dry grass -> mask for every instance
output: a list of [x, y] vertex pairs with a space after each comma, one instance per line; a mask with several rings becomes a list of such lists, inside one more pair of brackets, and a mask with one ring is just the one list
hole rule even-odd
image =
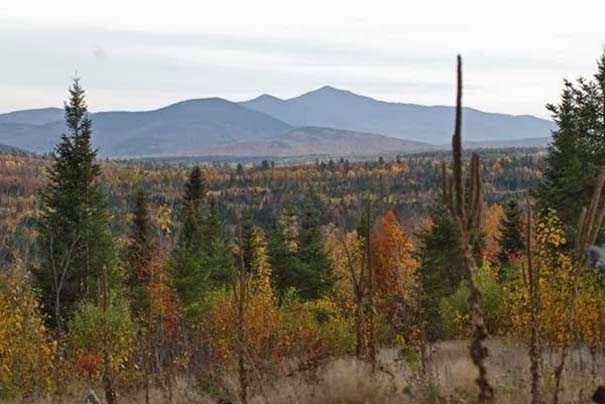
[[[276, 376], [262, 382], [257, 382], [249, 400], [249, 404], [342, 404], [473, 403], [477, 394], [477, 388], [475, 383], [476, 371], [468, 356], [467, 341], [450, 341], [434, 346], [429, 376], [423, 379], [419, 378], [406, 361], [401, 359], [395, 349], [381, 350], [378, 360], [380, 369], [373, 376], [367, 364], [354, 358], [340, 358], [329, 361], [313, 371], [296, 373], [290, 376]], [[526, 346], [500, 339], [489, 341], [490, 356], [487, 362], [490, 379], [496, 391], [496, 402], [500, 404], [529, 403], [529, 360]], [[564, 380], [562, 403], [590, 402], [588, 398], [603, 378], [592, 375], [603, 375], [600, 357], [593, 372], [593, 364], [590, 354], [586, 350], [577, 349], [571, 354]], [[192, 379], [182, 376], [176, 381], [173, 391], [175, 403], [207, 404], [220, 402], [216, 393], [212, 395], [203, 391]], [[552, 394], [552, 370], [558, 359], [555, 353], [546, 352], [544, 356], [545, 378], [544, 397], [548, 402]], [[220, 378], [220, 389], [224, 400], [232, 399], [237, 396], [237, 379], [233, 376], [226, 375]], [[120, 397], [120, 404], [144, 403], [144, 392]], [[164, 390], [154, 389], [151, 393], [151, 403], [168, 403], [168, 397]], [[74, 400], [74, 404], [84, 400]]]

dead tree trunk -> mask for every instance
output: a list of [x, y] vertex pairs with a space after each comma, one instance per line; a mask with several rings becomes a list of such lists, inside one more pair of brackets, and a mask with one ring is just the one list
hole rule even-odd
[[375, 318], [374, 295], [374, 277], [373, 258], [371, 238], [371, 201], [368, 200], [366, 220], [367, 218], [365, 240], [365, 253], [367, 261], [368, 282], [367, 285], [367, 300], [368, 334], [368, 358], [371, 365], [372, 373], [374, 373], [376, 368], [376, 352], [375, 329]]
[[539, 312], [540, 308], [539, 289], [539, 268], [534, 264], [532, 246], [532, 209], [528, 200], [527, 207], [527, 260], [530, 306], [530, 344], [529, 349], [531, 381], [531, 404], [541, 404], [541, 348], [539, 340]]
[[570, 281], [571, 288], [567, 305], [567, 320], [565, 330], [565, 336], [561, 351], [560, 361], [554, 371], [555, 383], [555, 388], [552, 400], [553, 404], [558, 404], [562, 378], [573, 336], [575, 327], [575, 316], [576, 302], [580, 278], [581, 274], [587, 265], [587, 253], [590, 246], [594, 244], [601, 228], [605, 217], [605, 205], [602, 201], [603, 189], [605, 182], [605, 174], [601, 174], [598, 179], [593, 194], [591, 202], [588, 208], [584, 207], [581, 212], [578, 222], [578, 226], [575, 245], [575, 258]]
[[246, 363], [246, 315], [247, 293], [248, 295], [247, 284], [248, 276], [244, 259], [243, 248], [243, 235], [240, 224], [239, 231], [240, 244], [239, 249], [239, 269], [235, 271], [234, 276], [233, 288], [234, 292], [234, 299], [237, 306], [237, 333], [238, 355], [238, 372], [240, 388], [240, 399], [242, 404], [247, 404], [247, 393], [248, 381]]
[[457, 75], [457, 92], [455, 130], [452, 140], [453, 156], [453, 181], [448, 174], [445, 162], [443, 166], [443, 191], [445, 202], [457, 225], [464, 262], [464, 267], [469, 284], [470, 294], [468, 302], [470, 310], [473, 332], [470, 348], [470, 355], [473, 362], [478, 369], [479, 375], [476, 381], [480, 390], [478, 398], [479, 403], [485, 403], [493, 399], [494, 395], [493, 390], [487, 379], [487, 370], [484, 362], [488, 355], [488, 350], [484, 343], [488, 336], [481, 308], [481, 293], [477, 285], [474, 275], [474, 265], [471, 244], [471, 234], [479, 229], [483, 205], [480, 172], [480, 163], [478, 153], [473, 153], [471, 164], [471, 171], [469, 181], [469, 195], [465, 195], [463, 179], [461, 130], [462, 126], [462, 64], [460, 56], [458, 56]]

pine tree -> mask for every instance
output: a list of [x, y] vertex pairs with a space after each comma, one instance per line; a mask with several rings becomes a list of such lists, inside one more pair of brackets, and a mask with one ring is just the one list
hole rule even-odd
[[240, 237], [240, 247], [242, 250], [242, 255], [244, 263], [245, 268], [248, 273], [251, 273], [253, 269], [254, 251], [255, 247], [254, 240], [254, 226], [251, 211], [245, 211], [242, 216], [241, 220]]
[[298, 226], [298, 221], [296, 209], [291, 205], [286, 205], [282, 210], [279, 220], [279, 225], [282, 230], [285, 241], [287, 248], [290, 253], [296, 253], [298, 249], [298, 243], [297, 241], [299, 233]]
[[269, 258], [272, 269], [274, 286], [277, 291], [281, 293], [293, 288], [303, 299], [314, 299], [320, 297], [332, 287], [335, 281], [328, 256], [324, 253], [319, 222], [319, 200], [312, 191], [307, 197], [304, 203], [301, 222], [299, 227], [295, 209], [288, 205], [283, 208], [279, 218], [275, 221], [271, 230], [268, 241]]
[[196, 304], [208, 286], [208, 279], [209, 275], [205, 268], [206, 261], [204, 252], [208, 249], [203, 233], [203, 224], [204, 220], [202, 209], [206, 191], [206, 184], [199, 166], [195, 166], [191, 171], [188, 180], [185, 185], [185, 191], [183, 197], [183, 208], [181, 214], [182, 228], [173, 255], [171, 263], [175, 288], [181, 302], [187, 310]]
[[227, 286], [231, 281], [233, 265], [232, 249], [226, 237], [221, 218], [218, 202], [216, 198], [212, 198], [209, 203], [208, 212], [203, 229], [204, 237], [207, 241], [204, 245], [204, 252], [206, 256], [206, 268], [209, 274], [209, 280], [210, 286], [214, 288]]
[[331, 271], [331, 266], [328, 258], [323, 249], [323, 244], [320, 231], [319, 214], [313, 194], [310, 194], [304, 204], [301, 221], [301, 228], [298, 237], [298, 250], [296, 254], [298, 261], [296, 267], [297, 273], [293, 274], [293, 285], [299, 292], [301, 297], [309, 299], [317, 298], [325, 294], [333, 285], [335, 280]]
[[423, 293], [421, 306], [424, 312], [424, 319], [427, 325], [427, 332], [429, 339], [433, 340], [443, 337], [444, 333], [439, 308], [441, 299], [454, 293], [464, 278], [464, 267], [462, 263], [463, 258], [458, 237], [457, 228], [445, 206], [440, 198], [432, 207], [430, 217], [433, 223], [431, 227], [418, 234], [420, 241], [419, 255], [420, 263], [419, 272]]
[[525, 247], [522, 230], [521, 212], [515, 199], [510, 199], [505, 207], [504, 216], [500, 225], [501, 236], [499, 241], [500, 243], [500, 250], [498, 256], [499, 261], [502, 265], [506, 265], [510, 263], [510, 259], [516, 254], [523, 252]]
[[553, 142], [549, 145], [543, 184], [536, 191], [539, 209], [554, 208], [567, 227], [573, 227], [579, 215], [580, 209], [590, 201], [597, 178], [605, 164], [605, 51], [598, 62], [597, 71], [593, 80], [580, 79], [575, 83], [565, 80], [560, 102], [556, 105], [552, 104], [546, 106], [558, 128], [553, 133]]
[[94, 298], [97, 294], [97, 284], [104, 267], [113, 268], [113, 242], [109, 227], [110, 218], [105, 205], [105, 197], [96, 181], [101, 172], [100, 166], [95, 163], [96, 151], [92, 147], [92, 123], [88, 116], [84, 90], [76, 77], [69, 91], [70, 99], [65, 104], [65, 113], [67, 133], [62, 135], [61, 140], [55, 149], [53, 162], [48, 170], [48, 184], [42, 195], [42, 206], [38, 224], [39, 236], [37, 241], [40, 255], [40, 265], [35, 271], [35, 279], [48, 315], [59, 332], [63, 332], [67, 321], [71, 318], [77, 303], [84, 298]]
[[155, 245], [152, 226], [149, 217], [146, 194], [142, 191], [138, 191], [135, 195], [133, 211], [133, 216], [125, 259], [127, 265], [125, 285], [130, 296], [131, 304], [134, 313], [139, 313], [146, 307], [148, 300], [148, 287], [150, 266], [155, 254]]
[[179, 243], [186, 245], [190, 249], [197, 247], [201, 247], [202, 243], [201, 237], [203, 222], [202, 207], [206, 192], [206, 182], [198, 165], [191, 170], [189, 178], [185, 185], [185, 192], [183, 196], [183, 208], [181, 217], [182, 223], [182, 229], [179, 240]]
[[273, 280], [275, 289], [281, 293], [285, 292], [289, 287], [294, 287], [292, 280], [292, 274], [297, 273], [297, 267], [299, 262], [296, 254], [298, 251], [298, 225], [296, 217], [296, 210], [289, 206], [283, 208], [279, 218], [274, 222], [268, 237], [268, 243], [269, 259], [273, 274]]

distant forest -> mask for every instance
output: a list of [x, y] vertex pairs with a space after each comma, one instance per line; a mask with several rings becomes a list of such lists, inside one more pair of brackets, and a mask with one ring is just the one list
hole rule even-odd
[[[129, 214], [135, 203], [133, 195], [136, 190], [143, 189], [150, 195], [149, 202], [151, 216], [156, 218], [168, 214], [172, 235], [177, 234], [179, 224], [175, 218], [180, 209], [180, 195], [192, 164], [200, 163], [207, 181], [208, 195], [217, 198], [221, 217], [232, 229], [243, 212], [247, 211], [256, 223], [268, 230], [284, 206], [301, 207], [310, 191], [317, 196], [321, 225], [332, 223], [350, 230], [356, 226], [366, 200], [372, 198], [377, 212], [392, 210], [403, 223], [413, 226], [425, 218], [440, 194], [441, 162], [451, 160], [451, 153], [444, 151], [401, 156], [388, 160], [380, 158], [373, 161], [351, 162], [343, 159], [310, 161], [304, 164], [290, 165], [269, 160], [255, 160], [244, 164], [233, 162], [201, 162], [194, 159], [133, 161], [101, 161], [102, 173], [100, 181], [107, 196], [107, 204], [112, 216], [111, 227], [115, 234], [125, 236], [128, 230]], [[45, 170], [51, 159], [12, 151], [0, 155], [0, 232], [3, 236], [3, 254], [29, 255], [32, 242], [33, 218], [39, 208], [37, 196], [46, 184]], [[487, 149], [480, 151], [485, 187], [485, 197], [488, 204], [503, 204], [512, 197], [527, 197], [527, 190], [537, 187], [540, 181], [544, 164], [545, 151], [540, 149]]]

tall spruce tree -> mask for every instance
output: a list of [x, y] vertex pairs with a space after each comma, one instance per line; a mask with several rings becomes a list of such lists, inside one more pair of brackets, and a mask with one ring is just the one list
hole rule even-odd
[[440, 313], [440, 303], [442, 299], [454, 293], [464, 278], [463, 254], [460, 245], [457, 227], [443, 203], [440, 197], [431, 208], [430, 216], [433, 223], [431, 227], [419, 233], [420, 245], [418, 253], [420, 261], [419, 273], [423, 291], [422, 300], [423, 317], [427, 325], [427, 333], [430, 340], [437, 340], [445, 335]]
[[548, 149], [543, 183], [536, 192], [538, 204], [541, 209], [554, 208], [566, 227], [573, 228], [578, 217], [581, 207], [588, 205], [592, 194], [596, 178], [605, 167], [605, 51], [597, 64], [597, 72], [592, 81], [581, 78], [575, 83], [565, 80], [560, 102], [556, 105], [552, 104], [546, 105], [558, 127], [553, 133], [553, 140]]
[[95, 163], [96, 151], [92, 147], [92, 123], [88, 116], [84, 90], [76, 77], [69, 91], [69, 101], [65, 103], [65, 116], [67, 132], [62, 135], [60, 142], [55, 149], [52, 163], [48, 169], [48, 184], [42, 195], [42, 205], [38, 225], [39, 236], [37, 241], [40, 255], [40, 262], [34, 273], [36, 285], [40, 292], [44, 308], [56, 329], [59, 333], [65, 331], [65, 325], [72, 315], [77, 303], [83, 299], [96, 297], [98, 293], [97, 286], [105, 267], [110, 272], [114, 264], [113, 242], [109, 227], [110, 217], [106, 208], [105, 197], [97, 182], [101, 170], [99, 165]]
[[298, 223], [296, 213], [296, 209], [289, 205], [283, 207], [277, 220], [275, 220], [269, 233], [268, 242], [269, 259], [272, 270], [274, 287], [278, 292], [282, 293], [291, 287], [295, 287], [295, 283], [292, 280], [292, 275], [298, 272], [299, 260], [297, 256], [298, 248]]
[[298, 250], [296, 254], [298, 261], [296, 266], [297, 271], [293, 276], [293, 285], [299, 292], [301, 297], [309, 299], [314, 299], [322, 296], [333, 286], [335, 279], [332, 273], [330, 261], [323, 249], [323, 244], [321, 236], [319, 219], [320, 213], [318, 209], [319, 201], [315, 194], [312, 191], [307, 197], [303, 207], [300, 231], [298, 235]]
[[202, 209], [206, 193], [206, 182], [202, 172], [199, 166], [194, 166], [191, 171], [188, 180], [185, 184], [185, 191], [183, 197], [183, 208], [181, 213], [182, 229], [179, 240], [180, 243], [187, 245], [190, 249], [194, 247], [202, 247], [201, 236], [202, 236], [203, 216]]
[[506, 265], [510, 263], [511, 257], [524, 251], [525, 247], [525, 243], [523, 238], [523, 234], [521, 218], [521, 211], [516, 200], [514, 199], [510, 199], [505, 206], [504, 213], [500, 226], [500, 230], [501, 236], [499, 240], [500, 244], [500, 250], [498, 256], [498, 258], [501, 264]]
[[214, 288], [227, 286], [231, 281], [233, 265], [233, 258], [232, 249], [226, 236], [221, 218], [218, 200], [211, 197], [208, 208], [208, 214], [204, 222], [203, 231], [204, 237], [207, 241], [205, 244], [206, 266], [209, 273], [209, 280], [210, 286]]
[[245, 268], [248, 272], [252, 272], [253, 268], [254, 250], [254, 225], [251, 211], [245, 210], [241, 218], [238, 239], [240, 239], [240, 247], [242, 250], [242, 257]]
[[203, 226], [204, 218], [202, 209], [206, 193], [206, 183], [200, 168], [196, 166], [191, 170], [188, 180], [185, 185], [181, 215], [182, 228], [174, 250], [171, 265], [174, 278], [175, 288], [181, 302], [187, 308], [194, 306], [208, 286], [208, 273], [205, 269], [205, 252], [207, 248], [203, 233]]
[[275, 289], [281, 293], [293, 288], [304, 299], [315, 299], [322, 296], [333, 286], [335, 279], [332, 273], [330, 261], [323, 249], [319, 220], [320, 202], [314, 193], [310, 192], [304, 202], [299, 227], [296, 212], [290, 205], [284, 206], [278, 219], [274, 221], [268, 240], [269, 259], [272, 270]]
[[148, 298], [148, 293], [147, 283], [149, 279], [150, 264], [154, 257], [156, 245], [154, 241], [153, 228], [149, 216], [147, 202], [147, 197], [143, 191], [139, 191], [135, 193], [134, 204], [132, 212], [133, 216], [125, 259], [127, 265], [125, 285], [131, 301], [131, 305], [134, 313], [138, 313], [142, 311], [147, 304]]

